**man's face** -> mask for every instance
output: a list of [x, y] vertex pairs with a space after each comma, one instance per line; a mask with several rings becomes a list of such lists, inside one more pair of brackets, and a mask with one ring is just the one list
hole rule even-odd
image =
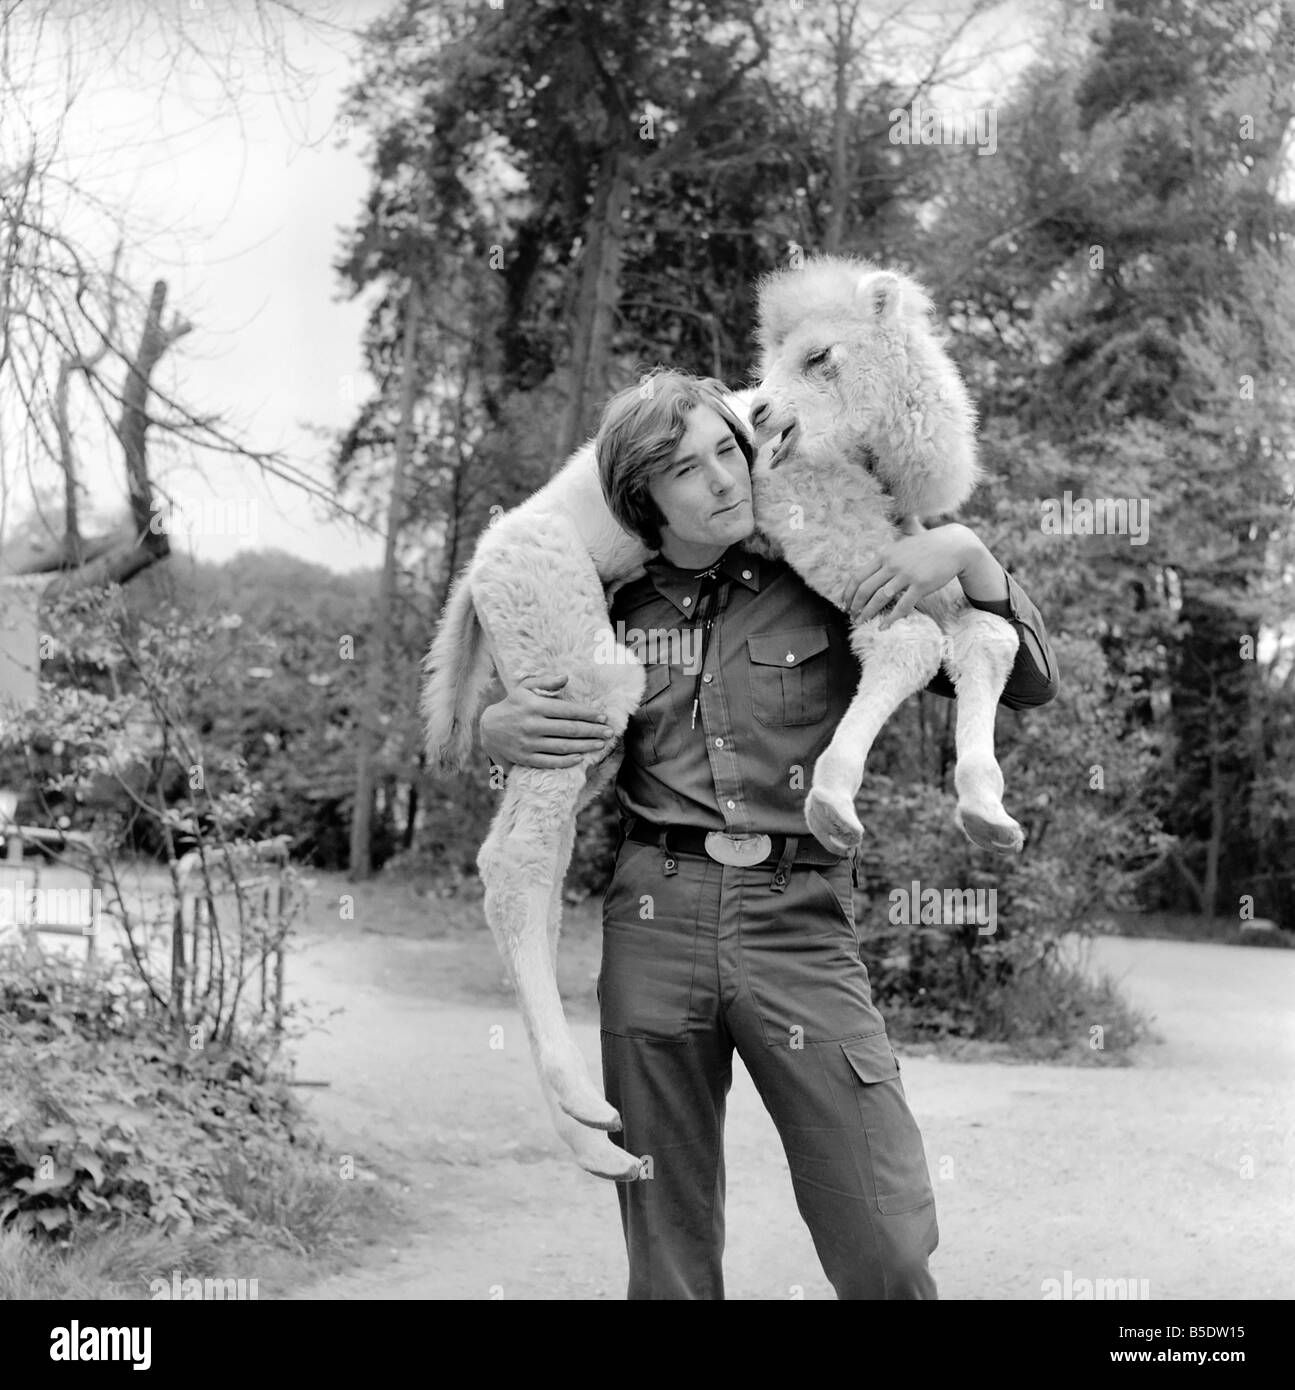
[[649, 484], [649, 492], [666, 521], [662, 528], [662, 554], [674, 564], [707, 566], [732, 544], [750, 537], [754, 529], [750, 477], [746, 460], [728, 425], [713, 408], [699, 404], [690, 411], [685, 432], [668, 468]]

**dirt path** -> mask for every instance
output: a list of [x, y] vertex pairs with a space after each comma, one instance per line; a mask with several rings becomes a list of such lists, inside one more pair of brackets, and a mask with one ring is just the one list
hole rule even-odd
[[[1147, 1279], [1151, 1298], [1295, 1297], [1295, 1021], [1295, 952], [1113, 938], [1099, 942], [1094, 961], [1123, 979], [1130, 997], [1154, 1014], [1163, 1042], [1142, 1045], [1131, 1068], [955, 1062], [900, 1053], [909, 1099], [921, 1125], [936, 1186], [942, 1241], [932, 1263], [944, 1299], [1039, 1299], [1047, 1278]], [[401, 1248], [372, 1250], [364, 1265], [297, 1291], [296, 1298], [623, 1298], [625, 1263], [614, 1190], [575, 1168], [550, 1132], [517, 1015], [492, 979], [476, 999], [463, 984], [461, 943], [353, 933], [314, 943], [292, 962], [297, 994], [346, 1013], [298, 1045], [299, 1077], [329, 1080], [329, 1089], [302, 1091], [340, 1152], [362, 1155], [410, 1189], [420, 1216]], [[736, 1063], [728, 1123], [729, 1233], [725, 1265], [729, 1298], [832, 1297], [797, 1212], [777, 1137], [744, 1070]], [[597, 1077], [597, 1027], [587, 1006], [572, 1006], [578, 1040]], [[490, 1046], [496, 1026], [503, 1028], [501, 1049]]]

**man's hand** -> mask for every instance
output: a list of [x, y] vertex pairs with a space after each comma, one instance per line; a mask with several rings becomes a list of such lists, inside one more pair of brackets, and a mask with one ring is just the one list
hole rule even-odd
[[575, 765], [586, 755], [605, 751], [613, 735], [604, 716], [597, 710], [554, 697], [567, 684], [568, 676], [532, 676], [521, 681], [503, 700], [485, 708], [480, 719], [481, 745], [494, 761], [506, 767], [515, 764], [538, 768], [563, 768]]
[[954, 523], [899, 538], [881, 549], [873, 565], [861, 575], [854, 589], [846, 591], [845, 604], [855, 624], [872, 619], [894, 599], [894, 606], [882, 620], [879, 627], [888, 628], [894, 621], [909, 614], [920, 600], [958, 578], [967, 596], [984, 601], [1007, 599], [1008, 593], [1005, 573], [984, 544], [967, 526]]

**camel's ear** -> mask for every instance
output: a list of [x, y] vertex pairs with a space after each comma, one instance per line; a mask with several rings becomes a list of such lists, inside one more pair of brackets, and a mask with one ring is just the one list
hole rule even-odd
[[900, 316], [904, 293], [903, 282], [895, 275], [885, 271], [862, 276], [855, 292], [865, 299], [865, 306], [880, 319], [896, 319]]

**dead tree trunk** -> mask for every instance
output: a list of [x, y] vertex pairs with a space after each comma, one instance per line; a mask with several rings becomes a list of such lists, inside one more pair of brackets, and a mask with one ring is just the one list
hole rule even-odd
[[[119, 534], [82, 542], [79, 536], [66, 535], [52, 553], [40, 555], [19, 567], [18, 572], [36, 573], [62, 571], [44, 590], [44, 597], [114, 583], [121, 584], [169, 555], [169, 539], [163, 528], [155, 527], [147, 460], [148, 404], [153, 372], [169, 348], [193, 326], [177, 314], [168, 327], [162, 321], [167, 293], [166, 281], [159, 280], [154, 284], [138, 351], [129, 365], [122, 397], [122, 414], [115, 431], [123, 450], [131, 518], [128, 528]], [[74, 476], [68, 479], [69, 488], [74, 487]]]
[[123, 247], [118, 243], [109, 277], [109, 317], [106, 329], [100, 331], [100, 346], [89, 354], [74, 350], [64, 355], [59, 364], [56, 382], [53, 412], [59, 450], [59, 462], [64, 475], [64, 552], [72, 565], [79, 566], [86, 562], [80, 534], [79, 503], [80, 482], [70, 419], [69, 397], [72, 378], [77, 372], [90, 373], [104, 357], [117, 333], [117, 275]]

